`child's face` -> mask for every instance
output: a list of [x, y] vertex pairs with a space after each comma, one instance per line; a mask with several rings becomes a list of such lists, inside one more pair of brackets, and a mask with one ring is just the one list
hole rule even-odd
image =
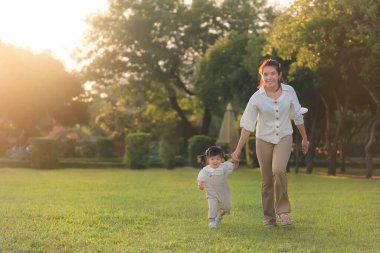
[[218, 168], [223, 161], [223, 158], [221, 156], [217, 155], [218, 156], [211, 156], [207, 158], [208, 165], [213, 168], [215, 169]]

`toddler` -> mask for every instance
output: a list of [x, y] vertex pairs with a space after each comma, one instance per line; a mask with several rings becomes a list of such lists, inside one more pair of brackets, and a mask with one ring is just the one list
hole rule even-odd
[[215, 146], [211, 146], [206, 151], [204, 155], [198, 156], [199, 162], [206, 166], [199, 172], [197, 180], [198, 182], [198, 187], [201, 191], [205, 189], [208, 202], [208, 210], [209, 228], [216, 228], [221, 222], [223, 215], [229, 213], [231, 208], [230, 191], [226, 176], [239, 166], [237, 161], [233, 162], [227, 161], [227, 157], [221, 148]]

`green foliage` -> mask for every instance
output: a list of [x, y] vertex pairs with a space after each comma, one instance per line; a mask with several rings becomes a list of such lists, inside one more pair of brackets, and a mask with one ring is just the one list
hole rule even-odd
[[[195, 88], [205, 107], [209, 109], [212, 113], [221, 114], [224, 110], [225, 105], [219, 101], [231, 101], [235, 98], [239, 98], [244, 104], [252, 94], [256, 84], [258, 83], [256, 72], [252, 75], [249, 72], [248, 66], [244, 66], [243, 62], [259, 61], [260, 55], [252, 55], [247, 52], [247, 48], [249, 37], [245, 34], [238, 34], [233, 32], [228, 36], [219, 40], [212, 46], [208, 48], [205, 55], [198, 65], [197, 76], [197, 80]], [[256, 44], [256, 48], [262, 48], [264, 40]]]
[[74, 139], [68, 139], [68, 138], [64, 140], [58, 140], [57, 142], [57, 146], [59, 157], [73, 157], [76, 155], [75, 152], [76, 140]]
[[197, 156], [200, 155], [204, 154], [204, 153], [208, 147], [214, 145], [214, 142], [212, 138], [208, 136], [204, 135], [195, 135], [188, 140], [188, 160], [190, 165], [194, 167], [198, 167], [199, 163], [197, 161]]
[[[234, 30], [242, 33], [255, 35], [269, 27], [271, 8], [266, 7], [264, 1], [255, 0], [223, 1], [213, 1], [193, 0], [190, 6], [181, 0], [165, 0], [159, 1], [143, 0], [139, 1], [129, 0], [110, 1], [110, 6], [108, 11], [92, 18], [90, 32], [86, 38], [86, 52], [81, 52], [85, 57], [80, 59], [84, 66], [82, 73], [88, 81], [94, 81], [93, 89], [97, 91], [93, 95], [94, 107], [99, 107], [93, 113], [92, 118], [97, 118], [97, 125], [108, 134], [124, 134], [128, 132], [141, 131], [156, 129], [155, 125], [166, 125], [168, 118], [173, 119], [173, 114], [183, 130], [180, 135], [186, 137], [199, 133], [200, 124], [204, 125], [203, 132], [207, 132], [210, 123], [201, 114], [207, 115], [209, 111], [199, 107], [199, 98], [193, 88], [196, 62], [215, 41]], [[107, 93], [107, 100], [98, 97]], [[236, 75], [244, 76], [238, 69]], [[155, 115], [155, 119], [151, 121], [151, 115]], [[242, 87], [246, 84], [241, 82]]]
[[124, 162], [127, 166], [127, 167], [135, 169], [140, 168], [146, 168], [149, 164], [149, 155], [151, 135], [147, 133], [138, 132], [140, 133], [132, 133], [128, 134], [125, 138], [125, 149]]
[[238, 169], [228, 177], [231, 190], [232, 206], [231, 214], [225, 216], [220, 227], [212, 231], [208, 228], [207, 203], [203, 192], [196, 189], [197, 170], [186, 168], [170, 171], [159, 169], [140, 171], [120, 169], [69, 169], [49, 171], [39, 171], [27, 169], [14, 169], [2, 168], [0, 172], [0, 197], [1, 201], [0, 216], [0, 252], [160, 252], [164, 253], [213, 252], [250, 253], [255, 252], [330, 253], [343, 252], [347, 253], [368, 252], [379, 252], [379, 200], [380, 185], [378, 181], [289, 174], [289, 195], [293, 205], [292, 218], [296, 221], [291, 227], [268, 230], [262, 226], [261, 185], [259, 172], [251, 169]]
[[31, 149], [30, 160], [31, 166], [32, 168], [43, 169], [48, 169], [57, 167], [58, 162], [58, 158], [57, 141], [53, 139], [41, 137], [34, 137], [30, 139]]
[[96, 155], [97, 148], [97, 144], [95, 143], [89, 142], [85, 142], [79, 147], [78, 148], [76, 154], [80, 157], [88, 158], [95, 157]]
[[96, 153], [98, 158], [110, 158], [114, 156], [115, 154], [115, 144], [113, 139], [105, 138], [99, 138], [97, 139], [96, 148]]
[[174, 141], [171, 139], [166, 138], [162, 138], [159, 143], [159, 153], [160, 159], [164, 166], [165, 167], [169, 169], [173, 169], [175, 165], [175, 158], [177, 153], [177, 149], [174, 142], [175, 142], [176, 139], [174, 139]]
[[[293, 2], [295, 3], [275, 20], [268, 39], [269, 43], [266, 52], [270, 54], [277, 53], [281, 58], [291, 62], [289, 73], [295, 79], [295, 83], [298, 87], [303, 86], [302, 93], [307, 95], [306, 101], [312, 101], [312, 107], [307, 117], [318, 119], [318, 124], [312, 124], [317, 133], [312, 133], [312, 136], [323, 136], [329, 157], [329, 173], [335, 174], [336, 160], [336, 155], [338, 151], [338, 145], [348, 139], [352, 139], [352, 133], [359, 133], [364, 121], [358, 121], [352, 132], [343, 130], [351, 119], [350, 114], [360, 114], [370, 106], [375, 113], [374, 104], [378, 104], [379, 98], [374, 98], [374, 94], [379, 94], [379, 87], [380, 77], [377, 72], [380, 57], [380, 35], [379, 31], [380, 15], [380, 2], [361, 0], [356, 1], [346, 0], [318, 0], [312, 1], [301, 0]], [[318, 115], [321, 107], [324, 107], [323, 116]], [[378, 121], [374, 113], [371, 120]], [[322, 128], [320, 122], [326, 122]]]

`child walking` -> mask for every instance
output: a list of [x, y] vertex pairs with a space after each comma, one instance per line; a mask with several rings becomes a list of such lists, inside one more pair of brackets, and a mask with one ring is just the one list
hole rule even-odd
[[227, 157], [222, 149], [216, 146], [211, 146], [206, 150], [204, 155], [198, 156], [199, 162], [206, 166], [199, 172], [197, 180], [198, 182], [198, 187], [201, 191], [205, 189], [208, 202], [208, 210], [209, 228], [216, 228], [221, 222], [224, 215], [229, 213], [231, 208], [230, 191], [226, 176], [238, 167], [238, 161], [234, 162], [227, 161]]

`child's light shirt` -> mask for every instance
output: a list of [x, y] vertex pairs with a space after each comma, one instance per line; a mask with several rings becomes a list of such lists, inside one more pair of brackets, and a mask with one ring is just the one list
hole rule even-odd
[[215, 169], [209, 166], [206, 166], [199, 172], [197, 181], [198, 180], [199, 181], [207, 182], [210, 177], [215, 176], [227, 175], [233, 172], [233, 166], [232, 162], [228, 161], [221, 163], [221, 165], [217, 168]]

